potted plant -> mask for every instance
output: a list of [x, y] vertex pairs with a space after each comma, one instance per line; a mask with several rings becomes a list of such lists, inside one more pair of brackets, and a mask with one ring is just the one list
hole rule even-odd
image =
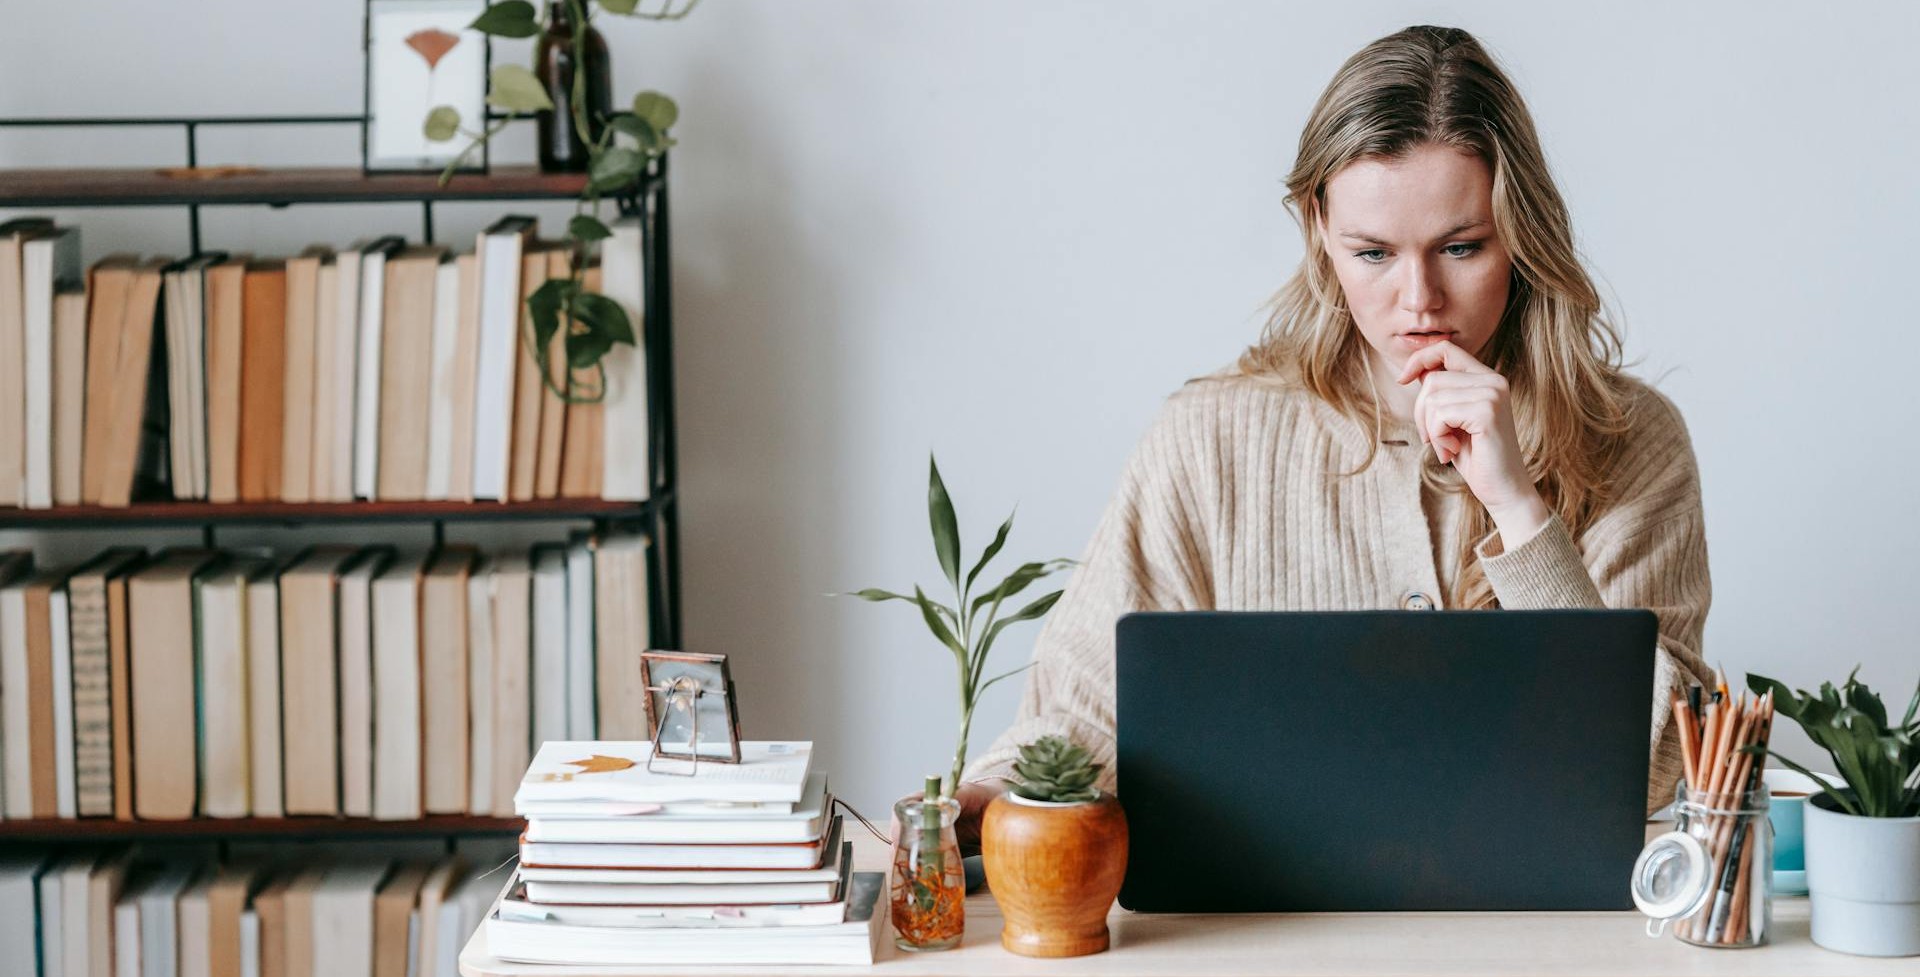
[[[1846, 787], [1838, 788], [1815, 776], [1822, 789], [1808, 800], [1804, 823], [1806, 871], [1812, 913], [1811, 934], [1815, 943], [1832, 950], [1868, 956], [1920, 956], [1920, 720], [1920, 689], [1899, 721], [1892, 724], [1881, 698], [1856, 679], [1857, 669], [1839, 690], [1824, 682], [1817, 696], [1801, 691], [1791, 692], [1776, 680], [1749, 674], [1749, 686], [1758, 693], [1772, 691], [1777, 710], [1797, 722], [1812, 740], [1830, 754]], [[1785, 766], [1813, 776], [1798, 764], [1770, 750]]]
[[957, 599], [950, 605], [931, 599], [916, 585], [911, 596], [873, 587], [846, 595], [874, 602], [903, 601], [916, 605], [934, 638], [954, 656], [958, 681], [959, 731], [950, 771], [943, 784], [939, 776], [929, 777], [924, 795], [896, 804], [897, 831], [890, 898], [897, 945], [912, 950], [942, 949], [958, 944], [963, 928], [964, 879], [952, 826], [960, 810], [953, 797], [965, 765], [972, 715], [987, 688], [1032, 666], [1028, 665], [985, 678], [986, 659], [994, 642], [1010, 625], [1043, 617], [1064, 593], [1057, 589], [1002, 617], [1003, 603], [1074, 561], [1063, 559], [1024, 563], [999, 582], [976, 593], [973, 586], [1005, 544], [1014, 520], [1011, 514], [963, 578], [961, 572], [961, 543], [956, 512], [934, 459], [930, 459], [928, 502], [930, 523], [937, 560]]
[[1117, 799], [1093, 786], [1103, 765], [1094, 763], [1085, 748], [1062, 737], [1046, 736], [1021, 748], [1010, 790], [988, 805], [982, 825], [982, 848], [988, 881], [1005, 920], [1001, 941], [1006, 950], [1030, 957], [1071, 957], [1105, 951], [1111, 941], [1105, 918], [1120, 889], [1127, 865], [1128, 826]]

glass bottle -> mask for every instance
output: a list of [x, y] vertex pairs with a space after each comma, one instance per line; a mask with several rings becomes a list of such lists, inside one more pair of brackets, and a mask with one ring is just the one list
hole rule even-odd
[[896, 840], [894, 844], [890, 891], [890, 906], [896, 946], [906, 951], [946, 950], [959, 944], [964, 931], [965, 879], [954, 826], [961, 811], [956, 799], [939, 796], [940, 777], [928, 777], [924, 797], [904, 799], [895, 805]]
[[603, 36], [589, 24], [584, 32], [582, 61], [585, 72], [585, 105], [588, 127], [584, 141], [578, 129], [572, 109], [575, 66], [571, 4], [582, 0], [548, 0], [548, 27], [537, 42], [535, 60], [537, 74], [555, 108], [536, 114], [539, 165], [543, 171], [579, 172], [588, 169], [587, 141], [598, 138], [604, 126], [604, 118], [611, 110], [611, 81], [608, 48]]
[[1769, 942], [1771, 926], [1772, 828], [1768, 817], [1769, 799], [1766, 787], [1713, 793], [1690, 790], [1683, 780], [1676, 789], [1675, 830], [1650, 841], [1635, 866], [1633, 894], [1637, 906], [1650, 917], [1648, 933], [1655, 936], [1670, 925], [1675, 937], [1699, 947], [1755, 947]]

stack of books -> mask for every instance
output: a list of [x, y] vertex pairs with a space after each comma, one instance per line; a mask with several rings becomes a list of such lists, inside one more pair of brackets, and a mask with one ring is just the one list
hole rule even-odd
[[[117, 506], [158, 498], [219, 502], [502, 501], [571, 498], [644, 501], [652, 490], [646, 351], [636, 344], [610, 349], [572, 403], [555, 393], [567, 383], [566, 327], [555, 332], [544, 377], [522, 333], [526, 301], [549, 280], [574, 278], [573, 255], [562, 243], [539, 240], [534, 218], [509, 215], [478, 235], [471, 253], [384, 236], [339, 249], [321, 243], [284, 258], [208, 251], [182, 259], [117, 253], [84, 267], [78, 229], [31, 217], [0, 223], [0, 507]], [[613, 222], [598, 265], [578, 269], [581, 286], [619, 305], [638, 339], [643, 333], [642, 225], [633, 216]]]
[[811, 744], [803, 742], [745, 742], [740, 764], [658, 759], [649, 770], [650, 742], [572, 742], [544, 743], [515, 795], [516, 810], [527, 819], [518, 870], [484, 925], [489, 953], [500, 960], [596, 966], [644, 964], [871, 964], [886, 916], [881, 873], [852, 872], [852, 843], [844, 838], [824, 773], [810, 770]]

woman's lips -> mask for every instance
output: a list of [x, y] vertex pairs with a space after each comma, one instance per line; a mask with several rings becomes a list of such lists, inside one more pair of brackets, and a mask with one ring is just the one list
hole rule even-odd
[[1455, 334], [1450, 331], [1434, 331], [1432, 332], [1414, 332], [1397, 334], [1396, 340], [1413, 348], [1423, 348], [1439, 342], [1452, 340]]

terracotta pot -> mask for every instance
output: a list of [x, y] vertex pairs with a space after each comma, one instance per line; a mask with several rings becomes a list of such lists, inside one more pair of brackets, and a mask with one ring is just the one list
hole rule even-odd
[[1116, 798], [1104, 793], [1094, 801], [1066, 804], [1031, 801], [1009, 793], [995, 799], [985, 811], [982, 828], [982, 853], [988, 884], [1005, 920], [1001, 943], [1008, 951], [1031, 957], [1069, 957], [1101, 952], [1110, 946], [1106, 917], [1121, 887], [1127, 863], [1128, 831], [1124, 814]]

